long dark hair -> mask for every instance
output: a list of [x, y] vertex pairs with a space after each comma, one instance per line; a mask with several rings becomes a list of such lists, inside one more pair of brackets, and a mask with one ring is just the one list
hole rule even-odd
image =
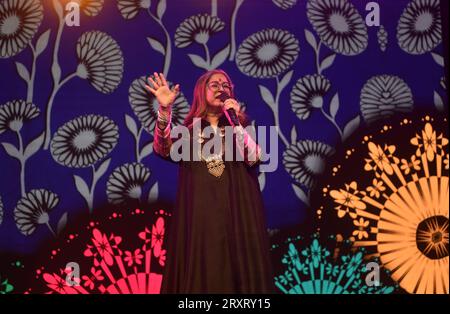
[[[193, 95], [193, 101], [189, 112], [184, 122], [184, 126], [192, 126], [194, 118], [205, 118], [207, 113], [207, 109], [206, 90], [209, 79], [215, 74], [223, 74], [227, 79], [230, 84], [232, 84], [231, 78], [229, 76], [226, 72], [220, 69], [215, 69], [207, 72], [200, 76], [195, 85]], [[248, 122], [248, 118], [244, 112], [239, 112], [238, 117], [241, 125], [245, 126]], [[234, 91], [232, 88], [230, 97], [234, 97]]]

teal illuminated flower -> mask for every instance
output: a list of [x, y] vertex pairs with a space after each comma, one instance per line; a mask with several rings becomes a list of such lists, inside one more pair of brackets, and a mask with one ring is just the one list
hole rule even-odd
[[322, 249], [317, 239], [314, 239], [313, 242], [310, 247], [302, 251], [302, 255], [306, 257], [306, 263], [309, 263], [308, 264], [312, 262], [314, 268], [317, 268], [320, 262], [330, 254], [326, 249]]
[[[357, 250], [340, 256], [336, 254], [336, 248], [332, 256], [331, 250], [321, 244], [317, 238], [314, 238], [311, 243], [307, 244], [301, 251], [300, 256], [296, 247], [293, 242], [289, 243], [287, 254], [283, 255], [282, 262], [284, 268], [280, 275], [275, 277], [275, 285], [282, 293], [289, 294], [387, 294], [392, 293], [397, 286], [384, 284], [383, 282], [377, 281], [377, 283], [366, 282], [368, 272], [366, 263], [363, 259], [363, 251]], [[382, 275], [386, 271], [382, 268]]]

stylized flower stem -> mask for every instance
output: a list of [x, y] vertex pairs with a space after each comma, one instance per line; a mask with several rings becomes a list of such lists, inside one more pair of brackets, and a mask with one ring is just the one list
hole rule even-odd
[[163, 73], [166, 77], [168, 74], [171, 62], [172, 48], [171, 38], [165, 26], [163, 25], [162, 20], [155, 16], [150, 10], [150, 8], [149, 7], [147, 11], [151, 18], [152, 18], [158, 23], [163, 30], [166, 38], [165, 57], [163, 72]]
[[94, 165], [91, 166], [92, 170], [92, 183], [89, 192], [89, 197], [87, 201], [89, 209], [89, 212], [92, 213], [93, 211], [93, 202], [95, 186], [97, 182], [97, 179], [95, 175], [96, 170]]
[[[55, 97], [60, 88], [70, 80], [78, 75], [75, 71], [74, 73], [70, 74], [60, 82], [54, 80], [54, 85], [51, 96], [50, 95], [49, 101], [47, 105], [46, 112], [46, 131], [44, 148], [46, 151], [49, 147], [51, 136], [51, 113], [54, 100]], [[55, 75], [54, 78], [55, 80]]]
[[206, 62], [210, 68], [211, 65], [211, 62], [210, 53], [208, 48], [206, 44], [204, 43], [203, 42], [204, 51], [205, 49], [206, 58]]
[[235, 33], [237, 13], [244, 0], [237, 0], [232, 14], [231, 23], [231, 31], [230, 48], [229, 61], [233, 61], [235, 56], [236, 50], [236, 35]]
[[321, 71], [320, 62], [320, 50], [322, 42], [321, 39], [317, 45], [317, 49], [313, 49], [315, 50], [315, 56], [316, 64], [317, 74], [321, 75], [322, 69]]
[[32, 63], [32, 67], [31, 72], [30, 79], [27, 83], [27, 102], [32, 103], [33, 101], [34, 87], [34, 83], [36, 71], [36, 67], [37, 55], [36, 50], [30, 41], [29, 45], [32, 52], [33, 59]]
[[60, 87], [61, 70], [58, 59], [59, 48], [64, 27], [65, 23], [61, 4], [57, 1], [53, 0], [54, 8], [58, 16], [59, 23], [53, 52], [52, 71], [53, 85], [53, 89], [51, 95], [47, 104], [46, 113], [46, 126], [44, 146], [44, 150], [47, 150], [49, 147], [51, 135], [51, 112], [54, 99], [57, 92]]
[[23, 157], [24, 152], [22, 136], [21, 137], [20, 131], [17, 131], [16, 134], [18, 138], [19, 144], [19, 151], [22, 158], [19, 159], [21, 168], [20, 173], [21, 192], [21, 196], [25, 198], [25, 160]]
[[138, 163], [140, 163], [142, 159], [140, 152], [140, 150], [139, 146], [141, 137], [143, 130], [144, 129], [142, 125], [141, 126], [135, 139], [135, 145], [136, 159]]
[[342, 141], [343, 139], [343, 132], [338, 125], [333, 117], [325, 112], [322, 106], [321, 110], [322, 114], [333, 124], [339, 133]]
[[53, 236], [56, 238], [58, 236], [56, 234], [50, 225], [48, 221], [47, 220], [46, 224]]

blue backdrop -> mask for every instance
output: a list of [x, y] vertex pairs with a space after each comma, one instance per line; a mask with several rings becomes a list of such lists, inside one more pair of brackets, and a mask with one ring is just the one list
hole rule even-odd
[[151, 150], [156, 105], [142, 87], [142, 77], [156, 71], [164, 73], [171, 82], [180, 84], [182, 92], [174, 105], [174, 122], [181, 123], [189, 108], [196, 79], [207, 69], [222, 68], [232, 77], [238, 99], [256, 125], [279, 126], [277, 171], [259, 175], [270, 229], [274, 229], [304, 222], [308, 215], [309, 192], [315, 185], [333, 151], [359, 127], [399, 114], [406, 114], [416, 109], [441, 110], [447, 109], [439, 0], [379, 0], [380, 26], [368, 26], [366, 4], [370, 1], [324, 0], [143, 0], [80, 0], [80, 26], [68, 26], [64, 18], [67, 1], [0, 0], [0, 250], [30, 252], [72, 223], [77, 216], [86, 216], [106, 204], [126, 207], [130, 200], [174, 202], [176, 189], [177, 167], [158, 158]]

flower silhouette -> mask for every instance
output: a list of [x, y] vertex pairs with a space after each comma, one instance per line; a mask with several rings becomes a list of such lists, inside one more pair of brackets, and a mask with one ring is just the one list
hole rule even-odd
[[53, 192], [43, 189], [33, 189], [19, 200], [14, 210], [14, 218], [17, 226], [21, 233], [25, 235], [31, 235], [39, 224], [44, 224], [49, 225], [49, 212], [58, 204], [59, 200], [58, 196]]
[[321, 75], [315, 74], [313, 75], [308, 75], [304, 77], [299, 79], [294, 86], [291, 92], [290, 101], [292, 109], [299, 119], [306, 120], [310, 115], [311, 111], [315, 108], [323, 108], [323, 98], [330, 88], [331, 85], [328, 79]]
[[6, 0], [1, 2], [0, 3], [0, 58], [8, 58], [16, 55], [26, 48], [36, 33], [43, 19], [43, 8], [40, 0]]
[[419, 156], [423, 153], [426, 154], [428, 161], [433, 161], [436, 154], [443, 155], [443, 147], [448, 144], [448, 139], [441, 134], [438, 137], [431, 124], [427, 123], [422, 131], [422, 136], [418, 135], [411, 139], [410, 143], [418, 147], [416, 153], [417, 156]]
[[325, 45], [334, 51], [341, 54], [350, 56], [359, 54], [367, 48], [368, 44], [368, 35], [366, 26], [361, 16], [352, 4], [345, 0], [309, 0], [307, 4], [307, 15], [310, 22]]
[[334, 152], [333, 148], [326, 144], [316, 141], [305, 140], [290, 145], [283, 154], [283, 163], [287, 172], [299, 183], [311, 188], [315, 185], [318, 177], [323, 174], [326, 166], [326, 159], [330, 157]]
[[132, 200], [139, 200], [141, 196], [143, 186], [150, 176], [150, 170], [141, 163], [127, 163], [115, 169], [108, 179], [106, 192], [108, 197], [108, 201], [113, 204], [126, 204], [127, 201]]
[[249, 76], [257, 78], [269, 78], [277, 76], [285, 71], [294, 63], [298, 56], [299, 50], [299, 43], [295, 36], [287, 31], [276, 29], [265, 29], [254, 34], [245, 39], [239, 47], [236, 56], [236, 62], [238, 67], [241, 72]]
[[117, 3], [118, 8], [123, 18], [128, 19], [133, 19], [139, 12], [139, 10], [144, 9], [149, 9], [151, 5], [151, 0], [118, 0]]
[[399, 113], [407, 113], [413, 110], [413, 96], [410, 88], [403, 80], [395, 76], [382, 75], [371, 78], [364, 86], [361, 92], [360, 103], [361, 112], [363, 117], [369, 124], [378, 120], [387, 119]]
[[357, 236], [359, 240], [363, 239], [364, 238], [368, 238], [368, 234], [365, 230], [368, 226], [369, 225], [369, 221], [368, 220], [366, 221], [362, 218], [360, 218], [358, 222], [358, 220], [354, 220], [353, 222], [354, 224], [358, 229], [353, 231], [353, 236]]
[[338, 217], [341, 218], [345, 216], [348, 213], [351, 218], [356, 218], [357, 216], [356, 210], [363, 210], [366, 208], [366, 204], [360, 200], [361, 199], [357, 196], [358, 192], [357, 187], [357, 182], [353, 182], [350, 184], [346, 184], [346, 190], [341, 189], [339, 190], [334, 190], [330, 191], [330, 195], [334, 200], [335, 203], [340, 204], [335, 208], [338, 212]]
[[441, 11], [439, 0], [412, 0], [404, 11], [399, 21], [397, 28], [397, 38], [399, 46], [405, 51], [415, 55], [430, 52], [440, 44], [442, 40]]
[[117, 126], [113, 121], [106, 117], [91, 114], [82, 116], [68, 122], [58, 129], [51, 142], [51, 153], [55, 161], [67, 167], [81, 168], [91, 166], [111, 152], [117, 143], [119, 135]]
[[224, 28], [225, 24], [218, 17], [207, 14], [197, 14], [199, 15], [192, 16], [183, 21], [177, 29], [175, 33], [175, 46], [179, 48], [184, 48], [190, 46], [194, 41], [202, 45], [207, 43], [211, 35], [220, 31]]
[[31, 120], [39, 115], [40, 111], [34, 104], [25, 102], [24, 100], [16, 100], [9, 102], [4, 105], [0, 106], [0, 135], [8, 129], [15, 132], [19, 132], [22, 127], [24, 122]]
[[124, 62], [121, 49], [115, 40], [107, 34], [99, 31], [91, 31], [83, 34], [78, 40], [76, 48], [78, 59], [77, 75], [82, 79], [86, 79], [99, 91], [106, 94], [111, 93], [118, 87], [122, 79]]

